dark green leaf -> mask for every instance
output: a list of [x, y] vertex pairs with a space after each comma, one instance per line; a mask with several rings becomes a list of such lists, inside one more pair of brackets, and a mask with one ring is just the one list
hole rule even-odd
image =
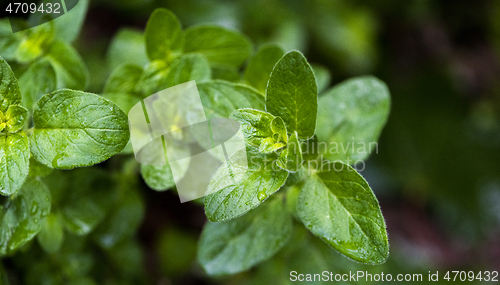
[[2, 219], [0, 227], [0, 255], [8, 254], [30, 241], [40, 230], [44, 222], [43, 218], [49, 214], [51, 206], [51, 202], [50, 193], [46, 186], [37, 180], [33, 179], [29, 179], [23, 185], [17, 194], [8, 198], [9, 200], [6, 204], [2, 206]]
[[11, 195], [17, 192], [23, 184], [29, 172], [29, 159], [30, 157], [29, 142], [28, 138], [22, 133], [18, 133], [14, 134], [6, 134], [0, 135], [0, 191], [2, 195]]
[[200, 263], [209, 275], [232, 274], [247, 270], [253, 266], [271, 257], [282, 247], [288, 242], [292, 229], [292, 221], [290, 216], [286, 210], [282, 197], [276, 197], [242, 217], [227, 222], [213, 223], [207, 223], [202, 233], [199, 244], [198, 257]]
[[220, 65], [222, 66], [212, 66], [211, 70], [212, 78], [213, 80], [219, 79], [232, 82], [238, 83], [240, 80], [240, 75], [238, 69], [238, 68], [230, 66], [224, 66]]
[[370, 76], [366, 76], [348, 80], [327, 91], [319, 100], [317, 132], [318, 140], [328, 143], [328, 152], [324, 156], [331, 160], [341, 160], [346, 162], [349, 160], [360, 160], [365, 159], [369, 156], [376, 146], [380, 133], [388, 118], [390, 107], [390, 97], [389, 92], [386, 86], [382, 81]]
[[123, 64], [114, 69], [107, 81], [104, 89], [104, 93], [134, 93], [136, 90], [136, 86], [144, 70], [140, 67], [132, 64]]
[[282, 48], [276, 45], [270, 44], [261, 47], [257, 52], [250, 60], [248, 65], [245, 71], [244, 76], [246, 82], [264, 94], [266, 90], [267, 84], [271, 73], [276, 63], [282, 58], [285, 53]]
[[233, 219], [244, 214], [250, 210], [256, 207], [281, 188], [288, 176], [288, 172], [283, 170], [276, 166], [276, 162], [277, 156], [273, 154], [269, 155], [261, 154], [248, 148], [242, 149], [237, 152], [219, 168], [210, 181], [205, 199], [205, 211], [207, 218], [211, 221], [215, 222]]
[[148, 21], [145, 32], [145, 38], [147, 54], [150, 60], [161, 60], [170, 61], [181, 54], [184, 42], [184, 35], [181, 29], [181, 24], [175, 15], [170, 11], [163, 8], [159, 8], [154, 11]]
[[111, 248], [134, 234], [140, 225], [144, 217], [145, 209], [144, 203], [142, 198], [136, 190], [129, 187], [124, 192], [121, 188], [122, 191], [120, 199], [113, 209], [112, 209], [107, 218], [96, 230], [95, 235], [95, 240], [104, 248]]
[[322, 165], [321, 170], [304, 180], [297, 204], [297, 212], [304, 225], [314, 234], [322, 239], [341, 253], [357, 261], [372, 264], [379, 264], [384, 263], [388, 256], [389, 252], [388, 240], [385, 223], [377, 200], [366, 181], [349, 165], [339, 162]]
[[31, 139], [31, 149], [34, 156], [41, 163], [52, 168], [69, 169], [76, 167], [87, 166], [101, 162], [118, 153], [123, 149], [129, 139], [128, 120], [126, 115], [113, 103], [97, 95], [79, 91], [65, 90], [60, 90], [42, 97], [36, 105], [33, 118], [35, 127]]
[[50, 254], [58, 251], [61, 247], [64, 237], [64, 232], [59, 214], [55, 213], [50, 213], [46, 218], [38, 235], [37, 234], [37, 239], [44, 251]]
[[260, 110], [264, 110], [264, 99], [255, 89], [251, 88], [246, 85], [233, 83], [221, 80], [213, 80], [197, 84], [199, 93], [207, 118], [219, 117], [228, 118], [233, 110], [244, 108], [251, 108]]
[[302, 54], [297, 51], [292, 51], [283, 56], [275, 66], [270, 77], [266, 92], [266, 110], [270, 113], [283, 119], [287, 127], [289, 133], [297, 131], [299, 139], [307, 139], [313, 136], [315, 131], [318, 101], [316, 80], [313, 71]]
[[252, 45], [249, 39], [237, 31], [230, 30], [219, 26], [203, 25], [191, 27], [185, 31], [185, 40], [184, 53], [190, 53], [194, 52], [204, 54], [212, 65], [227, 65], [236, 67], [240, 67], [249, 56], [252, 50]]
[[17, 50], [22, 39], [21, 33], [12, 33], [11, 25], [9, 19], [10, 18], [2, 18], [0, 21], [0, 47], [1, 55], [4, 59], [9, 61], [16, 60], [16, 56]]

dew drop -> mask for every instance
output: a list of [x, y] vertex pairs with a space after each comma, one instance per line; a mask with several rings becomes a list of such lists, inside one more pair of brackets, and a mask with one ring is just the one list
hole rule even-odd
[[257, 195], [257, 199], [258, 197], [259, 201], [263, 202], [262, 201], [267, 198], [267, 193], [266, 195], [265, 191], [260, 191]]
[[38, 205], [35, 201], [32, 206], [31, 213], [33, 215], [37, 213], [38, 209]]

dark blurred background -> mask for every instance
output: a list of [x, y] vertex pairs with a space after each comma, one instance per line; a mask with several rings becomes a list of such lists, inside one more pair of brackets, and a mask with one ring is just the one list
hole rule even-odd
[[[91, 2], [82, 34], [76, 44], [90, 70], [91, 84], [88, 91], [99, 93], [112, 68], [108, 53], [111, 39], [125, 26], [142, 32], [149, 16], [156, 7], [167, 7], [180, 18], [184, 28], [194, 24], [210, 22], [243, 31], [258, 46], [272, 41], [287, 50], [298, 49], [305, 53], [309, 61], [326, 66], [332, 74], [331, 86], [353, 76], [372, 74], [386, 82], [391, 92], [392, 104], [390, 117], [379, 142], [379, 151], [368, 160], [366, 170], [361, 172], [370, 183], [379, 199], [387, 223], [391, 247], [391, 255], [387, 264], [377, 267], [366, 267], [335, 254], [335, 268], [326, 266], [323, 271], [369, 270], [374, 272], [415, 273], [440, 270], [443, 274], [448, 270], [500, 270], [500, 1], [492, 0], [406, 0], [319, 0], [299, 1], [259, 0], [233, 1], [101, 0]], [[146, 250], [145, 269], [156, 284], [241, 283], [271, 284], [269, 276], [288, 279], [289, 271], [281, 270], [275, 260], [263, 265], [274, 269], [258, 268], [236, 276], [214, 279], [206, 277], [194, 260], [197, 238], [205, 221], [202, 207], [195, 204], [181, 204], [173, 191], [155, 192], [143, 184], [147, 213], [139, 234], [141, 245]], [[107, 59], [110, 66], [102, 68]], [[305, 257], [304, 263], [313, 262]]]

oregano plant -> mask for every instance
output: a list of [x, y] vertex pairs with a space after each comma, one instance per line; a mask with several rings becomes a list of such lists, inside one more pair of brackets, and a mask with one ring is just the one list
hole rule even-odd
[[[202, 206], [208, 220], [199, 239], [197, 251], [199, 263], [209, 275], [234, 274], [283, 257], [308, 231], [318, 239], [305, 243], [312, 248], [321, 243], [355, 261], [368, 264], [383, 264], [389, 255], [389, 246], [385, 223], [378, 201], [368, 183], [355, 168], [355, 162], [368, 158], [388, 117], [390, 106], [389, 92], [384, 83], [371, 76], [352, 78], [329, 89], [330, 75], [326, 68], [310, 63], [299, 50], [286, 51], [276, 44], [263, 44], [254, 52], [252, 41], [240, 32], [211, 24], [197, 25], [183, 29], [180, 20], [169, 10], [160, 7], [152, 13], [143, 32], [127, 29], [121, 30], [109, 45], [108, 61], [113, 68], [100, 95], [84, 92], [90, 76], [81, 57], [71, 44], [79, 30], [63, 22], [63, 17], [18, 34], [0, 38], [2, 53], [11, 64], [0, 58], [0, 192], [4, 196], [0, 230], [0, 255], [7, 256], [35, 253], [43, 262], [23, 261], [23, 268], [34, 268], [24, 277], [27, 284], [37, 284], [39, 275], [48, 283], [61, 284], [68, 280], [105, 280], [117, 269], [121, 280], [147, 280], [130, 268], [141, 268], [142, 253], [135, 236], [145, 212], [138, 177], [142, 177], [146, 185], [157, 192], [176, 188], [170, 165], [140, 165], [133, 156], [127, 114], [133, 106], [157, 92], [190, 81], [195, 81], [206, 119], [229, 118], [246, 145], [223, 162], [211, 179], [203, 199], [194, 201]], [[175, 125], [186, 125], [194, 118], [173, 101], [160, 106]], [[176, 134], [168, 134], [172, 143], [164, 147], [188, 157], [192, 150], [177, 139]], [[88, 2], [81, 1], [72, 12], [81, 24]], [[91, 256], [96, 249], [104, 251], [114, 266], [98, 266], [107, 262]], [[56, 274], [65, 263], [78, 265]], [[355, 142], [367, 145], [360, 151], [351, 146]], [[35, 236], [39, 248], [29, 249]], [[0, 22], [0, 35], [5, 33], [4, 22]]]

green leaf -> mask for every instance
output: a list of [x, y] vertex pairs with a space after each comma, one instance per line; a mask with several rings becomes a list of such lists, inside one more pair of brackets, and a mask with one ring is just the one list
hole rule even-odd
[[140, 79], [143, 72], [143, 70], [141, 67], [131, 64], [123, 64], [114, 69], [107, 81], [104, 89], [104, 93], [134, 93], [136, 89], [136, 86]]
[[242, 132], [246, 143], [258, 149], [263, 144], [265, 140], [269, 138], [273, 139], [273, 132], [271, 128], [271, 124], [275, 118], [274, 116], [266, 112], [252, 109], [239, 109], [232, 112], [229, 118], [234, 120], [240, 123], [240, 129]]
[[59, 251], [61, 247], [64, 237], [64, 232], [59, 214], [50, 213], [46, 218], [38, 235], [37, 234], [37, 239], [40, 245], [45, 252], [51, 254]]
[[220, 65], [240, 67], [252, 52], [252, 44], [247, 37], [236, 31], [230, 30], [219, 26], [207, 25], [200, 25], [198, 26], [190, 27], [185, 32], [185, 40], [184, 53], [190, 53], [195, 52], [204, 54], [209, 62], [215, 66]]
[[259, 148], [259, 152], [267, 154], [270, 153], [274, 152], [285, 147], [286, 145], [285, 143], [279, 142], [274, 138], [267, 138], [263, 140], [262, 139], [262, 143]]
[[371, 189], [363, 177], [349, 165], [339, 162], [322, 165], [321, 170], [306, 179], [303, 183], [297, 204], [297, 212], [304, 225], [314, 234], [343, 254], [357, 261], [372, 264], [379, 264], [384, 263], [388, 256], [389, 252], [388, 240], [385, 223], [377, 200]]
[[46, 60], [40, 60], [33, 62], [29, 67], [22, 75], [19, 79], [19, 86], [21, 91], [23, 95], [22, 100], [23, 101], [22, 105], [28, 109], [32, 109], [34, 103], [36, 103], [43, 95], [47, 94], [56, 90], [57, 86], [56, 74], [54, 69], [50, 63]]
[[162, 191], [167, 190], [175, 186], [174, 176], [172, 175], [170, 166], [168, 163], [165, 165], [147, 165], [141, 164], [141, 174], [144, 180], [149, 187], [154, 190], [158, 191]]
[[41, 229], [44, 222], [43, 218], [49, 214], [51, 206], [51, 200], [50, 193], [46, 186], [37, 180], [33, 179], [29, 179], [23, 185], [17, 194], [8, 198], [8, 202], [2, 206], [1, 211], [2, 220], [0, 226], [0, 254], [5, 255], [10, 253], [22, 246], [32, 239]]
[[146, 53], [144, 35], [143, 33], [129, 28], [121, 29], [113, 39], [108, 50], [107, 55], [108, 62], [111, 69], [115, 69], [117, 67], [122, 64], [131, 64], [143, 67], [148, 63], [148, 59]]
[[126, 115], [113, 103], [98, 95], [72, 90], [59, 90], [41, 98], [35, 106], [33, 118], [35, 127], [31, 139], [31, 149], [34, 156], [41, 163], [52, 168], [67, 169], [84, 166], [89, 166], [101, 162], [118, 153], [123, 149], [129, 139], [128, 120]]
[[11, 133], [15, 133], [22, 129], [25, 123], [28, 116], [28, 112], [24, 107], [17, 105], [10, 105], [5, 114], [5, 118], [6, 128], [7, 132]]
[[244, 216], [227, 222], [213, 223], [207, 223], [204, 228], [199, 242], [198, 257], [200, 263], [207, 273], [211, 275], [232, 274], [247, 270], [253, 266], [271, 257], [283, 247], [289, 240], [292, 230], [292, 221], [290, 216], [286, 210], [282, 197], [276, 197]]
[[[61, 17], [59, 17], [53, 20], [55, 31], [56, 37], [66, 42], [73, 42], [79, 35], [84, 22], [88, 7], [89, 0], [79, 0], [77, 5], [70, 10]], [[68, 3], [65, 4], [68, 5]]]
[[145, 39], [147, 55], [151, 61], [156, 60], [161, 60], [170, 61], [181, 54], [184, 42], [184, 35], [182, 31], [180, 22], [172, 12], [163, 8], [159, 8], [153, 12], [148, 21], [145, 31]]
[[324, 156], [331, 160], [341, 160], [347, 162], [348, 160], [362, 160], [367, 158], [376, 146], [381, 131], [387, 120], [390, 109], [390, 96], [387, 86], [381, 81], [371, 76], [365, 76], [348, 80], [327, 91], [319, 100], [317, 131], [317, 135], [319, 140], [328, 144], [328, 152]]
[[14, 134], [10, 134], [0, 135], [0, 191], [2, 195], [11, 195], [17, 192], [23, 184], [29, 172], [29, 159], [30, 157], [29, 142], [28, 138], [22, 133], [18, 133]]
[[230, 66], [224, 66], [220, 65], [222, 66], [212, 66], [211, 69], [211, 74], [212, 74], [211, 78], [215, 80], [215, 79], [219, 79], [227, 81], [232, 82], [238, 83], [240, 80], [240, 75], [238, 69], [238, 68]]
[[0, 46], [1, 56], [6, 60], [11, 61], [16, 60], [16, 56], [17, 50], [21, 41], [22, 41], [22, 37], [21, 33], [12, 33], [11, 25], [9, 19], [10, 18], [2, 18], [0, 21]]
[[303, 162], [301, 147], [300, 143], [297, 136], [299, 135], [295, 131], [291, 136], [286, 148], [281, 152], [277, 165], [281, 168], [290, 172], [295, 172], [299, 169]]
[[48, 22], [47, 24], [34, 27], [27, 30], [21, 32], [23, 35], [22, 40], [20, 43], [16, 52], [16, 58], [19, 62], [23, 63], [27, 63], [32, 61], [43, 55], [46, 50], [50, 47], [54, 39], [54, 27], [52, 22]]
[[85, 89], [87, 85], [89, 76], [88, 71], [82, 59], [78, 53], [73, 47], [66, 43], [61, 41], [55, 41], [51, 46], [46, 56], [53, 66], [56, 73], [57, 81], [57, 88], [60, 89], [64, 88], [77, 89]]
[[261, 47], [257, 52], [250, 60], [244, 74], [244, 78], [246, 82], [255, 88], [260, 92], [265, 93], [268, 81], [271, 73], [276, 63], [282, 58], [285, 53], [282, 48], [276, 45], [270, 44]]
[[169, 87], [184, 83], [193, 80], [195, 80], [197, 84], [207, 80], [211, 78], [211, 71], [210, 66], [207, 60], [203, 55], [194, 53], [184, 55], [174, 61], [171, 66], [166, 79], [167, 86]]
[[127, 114], [129, 114], [128, 113], [132, 107], [142, 100], [142, 98], [132, 93], [105, 93], [107, 94], [102, 94], [103, 97], [111, 101], [117, 105], [122, 110]]
[[138, 83], [136, 87], [136, 92], [146, 95], [143, 97], [147, 97], [153, 94], [169, 87], [166, 79], [169, 72], [169, 70], [167, 62], [163, 60], [155, 60], [150, 62], [144, 70]]
[[264, 99], [255, 89], [251, 88], [246, 85], [233, 83], [221, 80], [213, 80], [197, 84], [198, 89], [207, 119], [217, 117], [228, 118], [233, 110], [244, 108], [250, 108], [264, 110]]
[[271, 125], [271, 129], [273, 133], [276, 137], [277, 134], [277, 141], [283, 142], [286, 143], [288, 142], [288, 139], [286, 127], [284, 122], [282, 118], [280, 117], [276, 117], [272, 120]]
[[17, 105], [21, 104], [22, 99], [20, 90], [18, 84], [17, 80], [11, 68], [8, 64], [4, 59], [0, 57], [0, 111], [5, 114], [10, 105]]
[[275, 164], [277, 157], [275, 154], [267, 155], [261, 154], [248, 148], [239, 150], [222, 165], [213, 176], [208, 187], [207, 194], [205, 198], [205, 212], [207, 217], [210, 221], [215, 222], [233, 219], [244, 214], [259, 205], [270, 196], [280, 189], [285, 182], [288, 176], [288, 172], [280, 169]]
[[266, 92], [266, 110], [270, 113], [283, 119], [287, 127], [289, 133], [297, 131], [299, 139], [307, 139], [313, 136], [315, 131], [318, 101], [316, 80], [313, 71], [302, 54], [297, 51], [292, 51], [284, 55], [275, 66], [270, 77]]
[[325, 67], [321, 65], [317, 64], [311, 64], [311, 66], [313, 70], [315, 75], [318, 88], [318, 93], [320, 93], [324, 91], [330, 84], [331, 80], [331, 74], [329, 70]]
[[94, 238], [100, 246], [107, 249], [111, 248], [135, 234], [140, 225], [143, 220], [145, 211], [145, 206], [142, 198], [135, 189], [126, 189], [126, 191], [122, 191], [120, 199], [113, 209], [109, 213], [105, 221], [96, 229]]
[[105, 209], [98, 202], [95, 195], [86, 195], [77, 200], [68, 201], [62, 209], [63, 224], [67, 230], [76, 235], [86, 235], [95, 229], [98, 224], [105, 218]]
[[184, 55], [173, 61], [170, 66], [165, 60], [156, 60], [151, 62], [146, 68], [140, 79], [136, 90], [141, 91], [148, 96], [165, 89], [173, 86], [193, 80], [195, 80], [199, 83], [207, 80], [210, 78], [211, 72], [209, 64], [203, 56], [199, 54], [191, 54], [187, 55]]
[[319, 151], [320, 145], [318, 139], [316, 135], [313, 136], [313, 137], [305, 142], [302, 143], [301, 148], [303, 158], [306, 163], [309, 161], [317, 159], [319, 155]]

